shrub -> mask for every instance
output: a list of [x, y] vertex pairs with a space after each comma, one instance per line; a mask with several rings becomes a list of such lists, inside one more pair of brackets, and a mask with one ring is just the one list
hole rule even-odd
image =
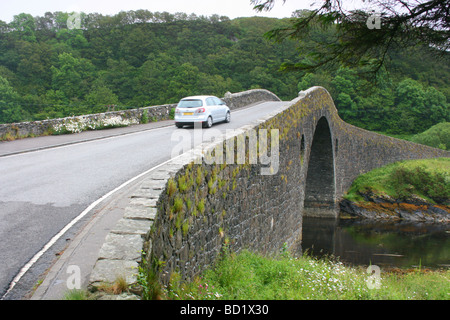
[[143, 124], [147, 124], [149, 121], [148, 112], [147, 108], [145, 111], [144, 109], [141, 119], [141, 123]]
[[177, 191], [177, 185], [171, 177], [168, 181], [167, 188], [167, 195], [170, 197], [176, 193]]
[[419, 134], [415, 135], [411, 138], [411, 141], [422, 144], [437, 148], [440, 148], [446, 150], [450, 150], [450, 122], [444, 122], [433, 126], [429, 129]]
[[450, 198], [450, 158], [439, 158], [437, 159], [428, 159], [403, 161], [391, 164], [371, 171], [358, 177], [353, 183], [345, 197], [348, 200], [357, 202], [363, 200], [361, 195], [369, 193], [373, 193], [379, 195], [386, 194], [392, 197], [404, 200], [409, 198], [413, 195], [417, 195], [433, 202], [443, 203]]

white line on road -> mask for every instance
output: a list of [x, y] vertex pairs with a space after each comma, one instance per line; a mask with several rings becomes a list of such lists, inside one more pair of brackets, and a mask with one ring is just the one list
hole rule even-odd
[[109, 192], [97, 200], [90, 205], [59, 232], [24, 266], [16, 276], [10, 284], [9, 288], [6, 292], [1, 299], [2, 301], [7, 295], [15, 286], [29, 269], [33, 266], [44, 253], [52, 246], [72, 227], [81, 219], [100, 203], [109, 197], [129, 184], [156, 169], [184, 155], [182, 154], [178, 156], [170, 159], [140, 174], [132, 178], [113, 190]]
[[[69, 147], [76, 145], [95, 142], [99, 140], [107, 140], [111, 139], [118, 138], [125, 136], [135, 135], [145, 133], [149, 131], [154, 131], [166, 129], [173, 126], [173, 124], [169, 124], [171, 125], [166, 125], [162, 127], [146, 129], [141, 130], [137, 131], [120, 134], [109, 136], [95, 138], [77, 141], [69, 142], [61, 144], [52, 145], [34, 149], [29, 149], [15, 152], [8, 154], [0, 155], [0, 158], [4, 158], [18, 156], [33, 152], [39, 152]], [[246, 110], [255, 106], [255, 105], [249, 107], [244, 107], [233, 111], [233, 114], [241, 112]]]
[[[0, 300], [3, 300], [16, 285], [25, 274], [39, 259], [42, 255], [62, 237], [65, 233], [99, 204], [106, 199], [129, 184], [152, 171], [184, 155], [181, 154], [166, 161], [134, 177], [124, 183], [95, 201], [90, 205], [60, 231], [37, 253], [25, 265], [15, 277], [10, 284], [9, 288]], [[71, 144], [52, 147], [51, 149], [41, 149], [32, 152], [36, 152], [50, 150], [68, 147], [78, 144], [93, 142], [97, 140], [93, 140], [76, 142]], [[124, 135], [134, 135], [149, 131], [153, 131], [166, 129], [170, 126], [151, 129], [129, 133]], [[118, 138], [123, 134], [118, 136], [113, 136], [102, 138], [102, 140]], [[239, 113], [249, 108], [243, 108], [232, 113]], [[21, 154], [5, 155], [4, 157], [11, 157], [20, 155]]]
[[46, 146], [41, 148], [25, 150], [3, 155], [0, 155], [0, 158], [4, 158], [18, 156], [34, 152], [39, 152], [53, 150], [57, 149], [70, 147], [81, 144], [90, 143], [96, 142], [100, 140], [106, 140], [118, 138], [126, 136], [134, 135], [148, 132], [149, 131], [155, 131], [165, 129], [172, 127], [172, 125], [168, 125], [162, 127], [147, 129], [131, 132], [115, 135], [95, 138], [84, 140], [70, 142], [61, 144]]

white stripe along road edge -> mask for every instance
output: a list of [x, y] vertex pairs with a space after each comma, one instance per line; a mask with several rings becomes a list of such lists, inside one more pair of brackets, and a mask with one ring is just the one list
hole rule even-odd
[[91, 204], [82, 212], [61, 230], [36, 254], [32, 258], [20, 271], [12, 281], [8, 289], [1, 299], [2, 300], [7, 296], [25, 274], [38, 260], [48, 249], [52, 246], [72, 227], [81, 219], [100, 203], [115, 193], [129, 184], [156, 169], [184, 155], [182, 154], [178, 156], [170, 159], [140, 174], [132, 178], [116, 188], [106, 194]]
[[[14, 278], [5, 294], [1, 298], [2, 301], [11, 291], [25, 274], [39, 259], [48, 249], [52, 246], [72, 227], [100, 203], [109, 197], [113, 194], [139, 178], [177, 158], [183, 156], [184, 154], [178, 156], [170, 159], [148, 170], [132, 178], [113, 190], [109, 192], [94, 202], [68, 224], [49, 241], [38, 253], [33, 256], [31, 260], [22, 267], [20, 271]], [[71, 144], [52, 147], [51, 149], [66, 148], [77, 144], [90, 143], [97, 140], [90, 140], [88, 141], [82, 141]], [[129, 133], [125, 135], [139, 134], [148, 131], [165, 129], [169, 126], [163, 127]], [[236, 110], [232, 113], [237, 113], [243, 111], [248, 108], [242, 108]], [[103, 140], [116, 138], [121, 136], [112, 136], [101, 139]], [[50, 149], [39, 149], [32, 152], [37, 152], [49, 150]], [[10, 157], [20, 155], [18, 154], [14, 154], [10, 155], [5, 155], [5, 157]]]
[[[148, 132], [149, 131], [154, 131], [161, 130], [173, 127], [173, 124], [170, 124], [155, 128], [144, 129], [136, 131], [123, 133], [107, 136], [75, 141], [64, 143], [46, 146], [33, 149], [27, 149], [20, 151], [16, 151], [5, 154], [0, 154], [0, 158], [4, 158], [23, 155], [28, 153], [37, 152], [69, 147], [80, 144], [83, 144], [95, 142], [99, 140], [107, 140], [111, 139], [118, 138], [125, 136], [135, 135]], [[249, 108], [256, 106], [255, 104], [250, 107], [244, 107], [234, 110], [232, 114], [238, 113], [244, 111]]]

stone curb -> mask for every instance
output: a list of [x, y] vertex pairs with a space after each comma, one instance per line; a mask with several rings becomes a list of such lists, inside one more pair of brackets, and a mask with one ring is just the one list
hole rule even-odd
[[[198, 151], [196, 152], [187, 152], [149, 173], [145, 180], [141, 184], [130, 196], [129, 204], [125, 209], [123, 218], [119, 220], [107, 236], [99, 252], [97, 261], [91, 274], [88, 288], [93, 291], [100, 288], [105, 285], [112, 284], [120, 278], [124, 279], [132, 292], [139, 293], [140, 289], [137, 282], [138, 278], [139, 266], [142, 260], [142, 252], [145, 241], [149, 241], [149, 236], [151, 228], [156, 217], [158, 200], [162, 192], [165, 192], [167, 181], [176, 175], [179, 170], [194, 160], [197, 154], [202, 154]], [[199, 149], [205, 146], [199, 146]]]
[[[201, 164], [204, 150], [210, 150], [224, 141], [216, 141], [212, 143], [204, 143], [164, 164], [148, 174], [137, 189], [131, 194], [129, 204], [125, 209], [123, 217], [109, 233], [99, 252], [98, 258], [90, 276], [88, 289], [95, 291], [105, 285], [111, 285], [120, 278], [125, 280], [131, 292], [139, 295], [141, 291], [138, 282], [139, 265], [142, 261], [142, 254], [144, 243], [149, 241], [151, 228], [156, 217], [158, 201], [161, 195], [165, 191], [168, 180], [173, 177], [185, 166], [192, 162]], [[238, 135], [255, 126], [245, 126], [247, 127], [236, 130], [235, 135]], [[265, 117], [265, 120], [271, 117]]]
[[[129, 204], [123, 216], [107, 237], [102, 247], [90, 278], [90, 287], [99, 287], [105, 283], [113, 284], [119, 276], [126, 280], [127, 285], [131, 288], [130, 291], [139, 295], [140, 291], [138, 282], [139, 268], [143, 258], [141, 253], [146, 245], [145, 251], [151, 252], [150, 231], [155, 221], [160, 199], [166, 191], [166, 186], [169, 179], [175, 177], [177, 173], [190, 163], [207, 163], [203, 156], [220, 144], [224, 144], [224, 140], [219, 139], [220, 141], [202, 144], [190, 151], [170, 160], [153, 171], [149, 172], [136, 190], [130, 196]], [[256, 128], [262, 123], [283, 112], [307, 97], [318, 88], [314, 87], [305, 91], [297, 98], [289, 102], [283, 107], [261, 118], [257, 123], [244, 126], [236, 130], [224, 139], [229, 139], [245, 133], [249, 130]]]

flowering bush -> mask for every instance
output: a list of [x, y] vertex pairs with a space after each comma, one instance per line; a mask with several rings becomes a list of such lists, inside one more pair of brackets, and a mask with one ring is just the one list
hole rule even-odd
[[53, 128], [55, 134], [78, 133], [89, 130], [98, 130], [111, 128], [122, 127], [140, 123], [137, 119], [125, 119], [120, 116], [114, 116], [109, 118], [94, 119], [90, 119], [82, 117], [69, 118], [64, 121], [64, 123], [54, 125]]

